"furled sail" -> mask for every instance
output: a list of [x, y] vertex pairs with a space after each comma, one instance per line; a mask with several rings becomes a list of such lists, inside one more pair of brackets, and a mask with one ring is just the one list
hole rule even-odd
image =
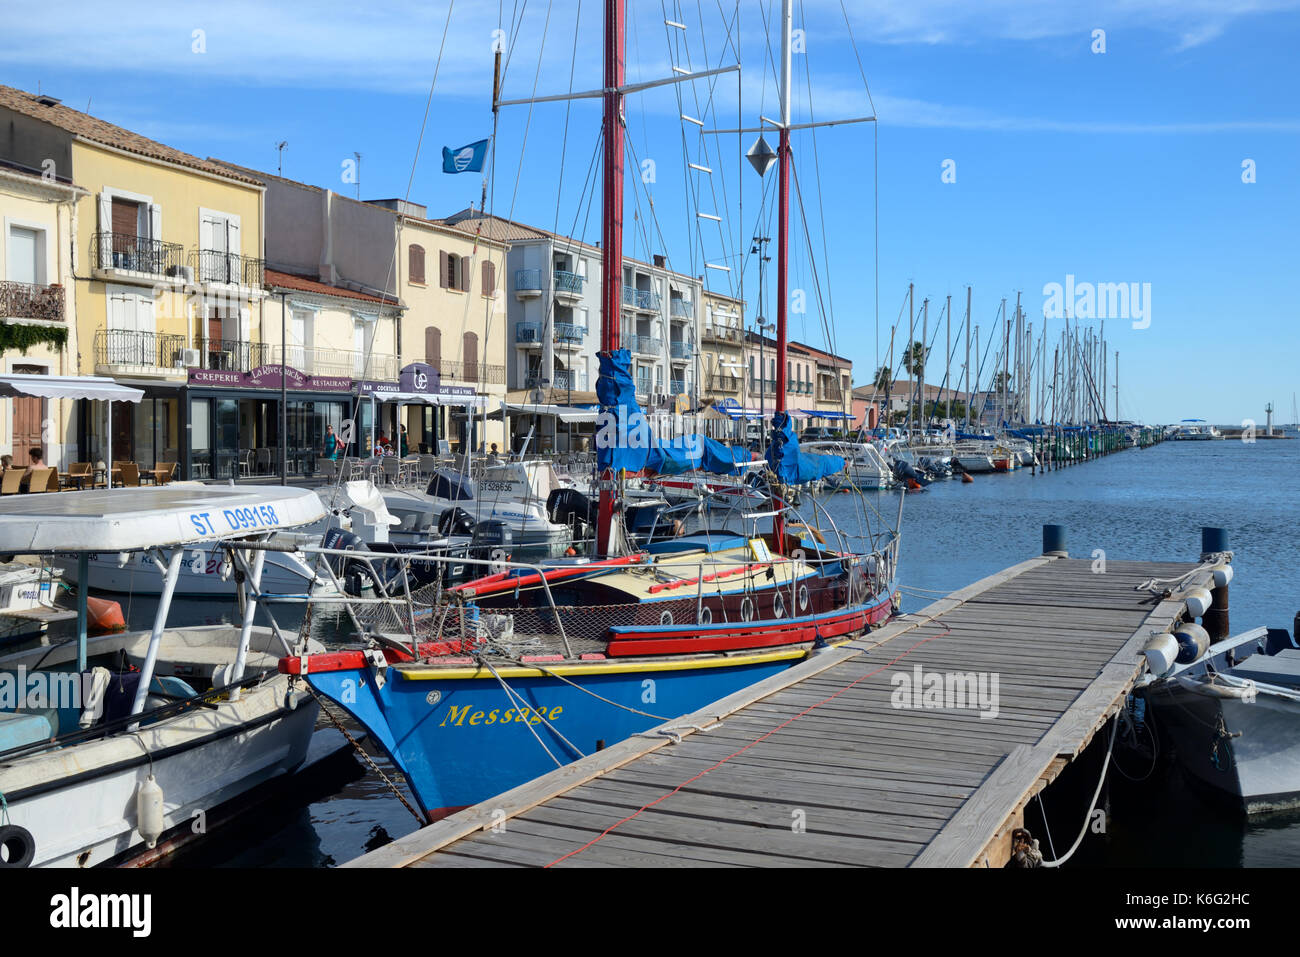
[[772, 420], [773, 428], [772, 442], [767, 451], [766, 458], [772, 470], [782, 482], [788, 485], [798, 485], [828, 477], [843, 471], [846, 467], [843, 456], [801, 452], [789, 413], [783, 411], [776, 413]]
[[629, 349], [618, 349], [599, 356], [600, 372], [596, 388], [600, 409], [596, 426], [596, 449], [598, 470], [603, 473], [606, 469], [636, 473], [643, 470], [659, 474], [677, 474], [696, 470], [725, 475], [736, 475], [743, 471], [740, 464], [750, 462], [751, 456], [747, 450], [733, 448], [696, 432], [664, 440], [655, 436], [637, 400]]

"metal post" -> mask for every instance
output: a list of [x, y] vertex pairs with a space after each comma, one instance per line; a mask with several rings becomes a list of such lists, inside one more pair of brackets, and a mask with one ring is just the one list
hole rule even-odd
[[[253, 622], [257, 606], [257, 595], [260, 591], [260, 586], [266, 551], [258, 548], [255, 553], [251, 570], [247, 568], [246, 558], [240, 557], [239, 564], [245, 567], [245, 581], [240, 583], [239, 588], [245, 593], [244, 611], [238, 647], [228, 683], [232, 684], [238, 682], [243, 677]], [[231, 691], [231, 700], [238, 700], [238, 688]]]
[[88, 616], [87, 602], [89, 587], [89, 557], [85, 551], [78, 553], [77, 578], [77, 673], [85, 673], [87, 666], [87, 638]]
[[[140, 682], [136, 692], [131, 711], [132, 715], [139, 715], [144, 708], [152, 681], [158, 652], [180, 570], [184, 547], [179, 545], [174, 548], [169, 561], [145, 659], [140, 669]], [[138, 722], [131, 725], [129, 731], [138, 730]]]
[[287, 293], [282, 292], [282, 339], [281, 362], [280, 435], [280, 474], [282, 487], [287, 485], [287, 388], [286, 382], [287, 348]]

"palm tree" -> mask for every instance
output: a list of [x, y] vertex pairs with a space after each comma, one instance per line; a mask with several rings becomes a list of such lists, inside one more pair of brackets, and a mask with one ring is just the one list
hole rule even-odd
[[886, 365], [882, 365], [878, 370], [875, 376], [874, 383], [876, 390], [887, 395], [889, 394], [892, 386], [892, 371], [890, 367]]
[[910, 347], [906, 349], [902, 357], [903, 365], [905, 369], [913, 379], [923, 376], [928, 352], [920, 341], [914, 341]]

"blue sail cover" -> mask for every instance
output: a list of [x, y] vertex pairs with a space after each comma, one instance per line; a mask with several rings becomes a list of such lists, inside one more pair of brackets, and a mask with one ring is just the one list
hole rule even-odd
[[777, 412], [773, 418], [773, 438], [766, 454], [767, 461], [780, 480], [789, 485], [798, 485], [828, 477], [844, 470], [846, 462], [842, 456], [807, 453], [800, 450], [790, 415], [786, 412]]
[[739, 464], [750, 461], [749, 451], [732, 448], [706, 436], [691, 434], [664, 441], [655, 436], [637, 401], [635, 385], [630, 371], [631, 359], [627, 348], [599, 355], [600, 371], [596, 389], [600, 408], [595, 438], [598, 470], [602, 473], [606, 470], [636, 472], [644, 469], [660, 474], [674, 474], [698, 470], [733, 476], [740, 472]]

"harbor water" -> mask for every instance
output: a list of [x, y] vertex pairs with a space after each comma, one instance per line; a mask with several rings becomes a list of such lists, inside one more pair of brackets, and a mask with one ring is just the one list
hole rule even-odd
[[[1034, 476], [1029, 470], [977, 476], [972, 484], [947, 479], [905, 498], [899, 580], [904, 610], [915, 611], [941, 595], [1040, 553], [1043, 524], [1064, 525], [1070, 556], [1096, 560], [1195, 561], [1199, 556], [1201, 526], [1226, 527], [1237, 573], [1230, 590], [1233, 633], [1261, 625], [1290, 628], [1300, 604], [1298, 564], [1300, 441], [1228, 442], [1165, 443]], [[170, 866], [335, 866], [416, 828], [416, 821], [375, 773], [345, 753], [227, 827], [234, 833], [174, 856]], [[1292, 866], [1300, 864], [1300, 814], [1277, 815], [1246, 822], [1206, 803], [1182, 783], [1175, 765], [1166, 762], [1139, 783], [1116, 779], [1106, 835], [1087, 841], [1075, 861], [1090, 866]], [[898, 492], [880, 492], [859, 499], [845, 492], [820, 499], [842, 529], [858, 532], [864, 508], [892, 523], [898, 517]], [[229, 612], [222, 603], [177, 601], [173, 620], [223, 620]], [[1051, 823], [1059, 841], [1071, 842], [1080, 824], [1077, 815]], [[151, 603], [136, 599], [128, 611], [133, 627], [148, 619]], [[1142, 779], [1149, 768], [1116, 764], [1116, 774]], [[393, 770], [381, 757], [375, 760], [389, 776]]]

